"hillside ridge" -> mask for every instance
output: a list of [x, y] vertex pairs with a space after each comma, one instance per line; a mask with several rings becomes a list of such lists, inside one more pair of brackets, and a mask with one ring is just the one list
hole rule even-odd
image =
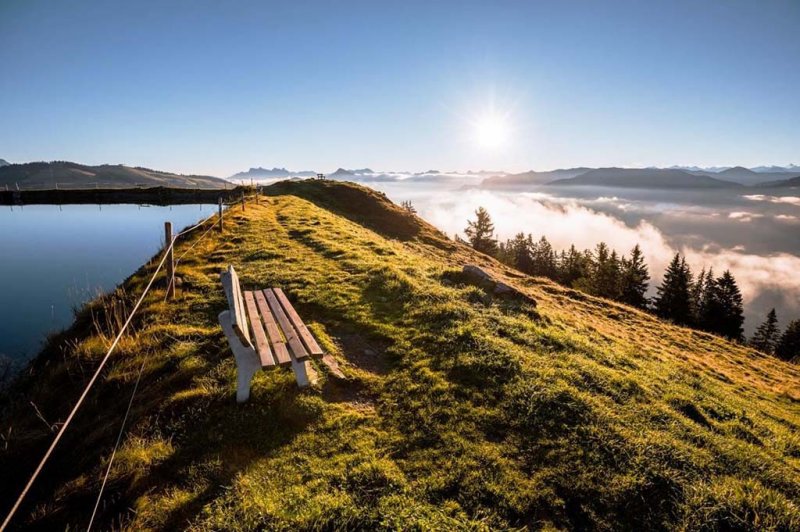
[[58, 186], [62, 188], [147, 187], [160, 186], [174, 188], [223, 188], [230, 184], [226, 180], [210, 176], [177, 174], [140, 167], [107, 164], [92, 166], [66, 161], [54, 161], [50, 162], [35, 162], [0, 166], [0, 186], [14, 189], [18, 186], [22, 189], [53, 189]]

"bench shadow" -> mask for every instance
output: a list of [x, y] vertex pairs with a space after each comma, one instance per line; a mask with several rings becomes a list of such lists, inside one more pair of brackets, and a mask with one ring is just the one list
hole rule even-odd
[[[232, 394], [209, 403], [202, 399], [183, 400], [180, 410], [192, 416], [192, 430], [175, 443], [176, 450], [166, 459], [148, 470], [144, 480], [127, 478], [118, 480], [119, 490], [126, 492], [126, 483], [131, 483], [127, 490], [139, 496], [149, 493], [165, 493], [166, 489], [181, 488], [191, 493], [195, 491], [191, 483], [202, 483], [204, 487], [184, 502], [169, 510], [159, 528], [170, 530], [184, 529], [190, 521], [201, 512], [203, 507], [230, 489], [237, 475], [246, 470], [255, 462], [279, 451], [291, 442], [313, 422], [314, 418], [292, 407], [295, 398], [306, 392], [299, 390], [284, 389], [277, 396], [277, 400], [265, 401], [265, 397], [254, 394], [248, 403], [237, 404]], [[123, 498], [104, 508], [103, 516], [110, 518], [127, 513], [133, 501]]]

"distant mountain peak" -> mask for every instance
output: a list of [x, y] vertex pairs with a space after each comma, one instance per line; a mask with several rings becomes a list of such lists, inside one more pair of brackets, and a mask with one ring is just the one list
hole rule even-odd
[[283, 167], [263, 168], [265, 167], [252, 167], [246, 171], [237, 173], [230, 177], [230, 179], [255, 179], [278, 178], [292, 177], [295, 176], [306, 177], [315, 175], [315, 172], [309, 170], [299, 171], [291, 171]]
[[7, 161], [3, 159], [0, 159], [0, 167], [5, 166], [12, 164]]
[[735, 166], [719, 172], [719, 174], [729, 174], [738, 173], [749, 174], [756, 173], [751, 170], [741, 166]]
[[336, 171], [329, 175], [329, 177], [351, 176], [355, 176], [356, 172], [348, 170], [345, 169], [340, 167]]

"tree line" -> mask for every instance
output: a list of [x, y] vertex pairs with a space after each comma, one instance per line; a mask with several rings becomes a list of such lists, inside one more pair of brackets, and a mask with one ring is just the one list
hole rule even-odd
[[[592, 250], [579, 251], [573, 244], [566, 250], [556, 251], [544, 235], [536, 241], [531, 234], [520, 233], [504, 242], [498, 242], [490, 214], [481, 206], [464, 231], [468, 242], [474, 249], [490, 255], [528, 275], [546, 277], [561, 284], [590, 294], [615, 300], [655, 314], [674, 323], [705, 331], [739, 342], [745, 342], [743, 327], [744, 319], [742, 294], [733, 275], [728, 269], [717, 277], [711, 268], [701, 270], [696, 276], [680, 253], [676, 253], [665, 272], [653, 298], [647, 297], [650, 278], [643, 252], [638, 244], [625, 256], [601, 242]], [[778, 329], [776, 312], [772, 308], [763, 324], [759, 326], [749, 343], [754, 348], [785, 360], [800, 358], [800, 320], [793, 320], [782, 334]]]

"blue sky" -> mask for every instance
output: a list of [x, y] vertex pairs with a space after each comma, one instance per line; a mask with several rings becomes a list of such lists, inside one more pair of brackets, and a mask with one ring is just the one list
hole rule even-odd
[[[516, 171], [587, 165], [747, 165], [800, 163], [800, 3], [796, 0], [642, 1], [404, 2], [48, 2], [1, 0], [0, 11], [0, 157], [14, 162], [61, 159], [90, 163], [125, 163], [175, 171], [228, 175], [254, 165], [330, 171], [340, 166], [413, 171], [492, 168]], [[504, 142], [488, 148], [475, 142], [475, 123], [488, 113], [503, 117]]]

